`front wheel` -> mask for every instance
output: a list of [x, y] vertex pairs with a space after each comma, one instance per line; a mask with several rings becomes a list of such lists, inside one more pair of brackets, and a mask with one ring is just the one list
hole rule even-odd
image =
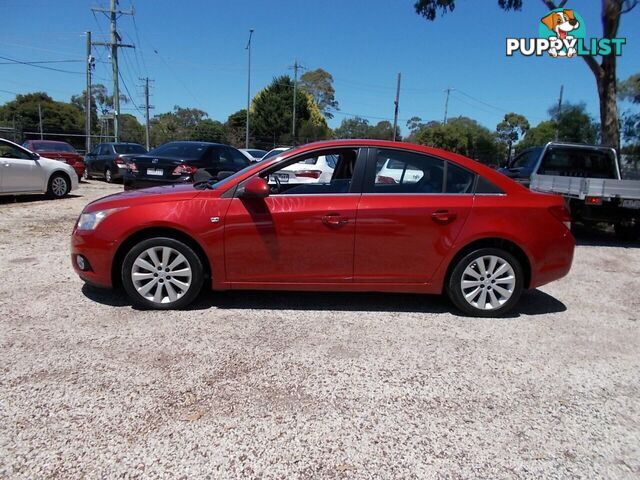
[[515, 257], [508, 252], [497, 248], [481, 248], [467, 254], [457, 262], [449, 278], [447, 286], [447, 292], [454, 305], [470, 316], [493, 317], [503, 315], [513, 308], [518, 301], [522, 292], [524, 284], [524, 276], [521, 264]]
[[66, 196], [70, 192], [71, 186], [69, 178], [65, 174], [57, 173], [52, 175], [49, 181], [47, 193], [50, 197], [55, 198], [62, 198]]
[[104, 177], [106, 182], [109, 183], [113, 183], [113, 175], [110, 168], [108, 166], [105, 170]]
[[85, 169], [83, 173], [82, 177], [85, 181], [90, 180], [91, 180], [92, 177], [91, 176], [89, 173], [89, 169], [88, 166], [85, 166]]
[[184, 307], [194, 300], [202, 288], [204, 276], [202, 262], [196, 253], [187, 245], [175, 239], [162, 237], [147, 239], [137, 244], [126, 254], [121, 271], [123, 287], [134, 304], [143, 308], [160, 309], [164, 310]]

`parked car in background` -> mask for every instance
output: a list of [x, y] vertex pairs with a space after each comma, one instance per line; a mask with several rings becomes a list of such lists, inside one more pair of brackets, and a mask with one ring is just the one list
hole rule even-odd
[[526, 150], [512, 160], [506, 167], [499, 170], [503, 174], [536, 191], [560, 194], [565, 198], [574, 220], [588, 226], [605, 223], [613, 226], [618, 236], [624, 239], [640, 238], [640, 180], [621, 180], [619, 165], [615, 149], [601, 146], [555, 142], [551, 142], [543, 146]]
[[41, 140], [28, 140], [23, 143], [23, 147], [42, 156], [50, 159], [62, 161], [73, 167], [77, 175], [78, 179], [82, 178], [85, 168], [84, 161], [82, 157], [73, 146], [63, 141]]
[[276, 147], [278, 148], [274, 148], [265, 154], [261, 159], [262, 160], [266, 160], [270, 158], [274, 157], [291, 149], [291, 147]]
[[0, 139], [0, 195], [32, 194], [45, 193], [54, 198], [62, 198], [78, 187], [78, 179], [76, 170], [68, 164], [57, 160], [49, 159], [5, 139]]
[[251, 162], [256, 162], [261, 160], [267, 152], [268, 151], [257, 149], [239, 149], [239, 151], [243, 153]]
[[330, 182], [332, 178], [334, 170], [336, 166], [337, 158], [335, 155], [320, 155], [320, 156], [306, 158], [300, 162], [294, 163], [283, 169], [269, 178], [269, 183], [274, 184], [278, 182], [295, 184], [308, 183], [321, 184]]
[[124, 177], [125, 190], [131, 189], [170, 184], [193, 182], [196, 171], [203, 170], [209, 175], [216, 178], [231, 174], [247, 167], [251, 163], [243, 154], [233, 147], [216, 143], [189, 141], [179, 141], [165, 144], [145, 154], [130, 157], [127, 162], [127, 170]]
[[[532, 192], [478, 162], [445, 151], [418, 145], [378, 140], [334, 140], [291, 149], [279, 157], [253, 164], [226, 179], [112, 195], [86, 205], [72, 234], [72, 266], [84, 281], [107, 288], [121, 284], [133, 303], [146, 308], [167, 309], [184, 307], [193, 301], [205, 283], [216, 291], [233, 289], [408, 292], [430, 294], [447, 293], [456, 306], [470, 315], [489, 316], [503, 315], [516, 305], [523, 289], [534, 288], [565, 276], [571, 267], [575, 242], [569, 229], [570, 217], [562, 197]], [[298, 164], [324, 156], [335, 158], [336, 163], [329, 183], [292, 182], [270, 185], [267, 180]], [[377, 182], [376, 170], [390, 160], [423, 172], [419, 181]]]
[[90, 179], [93, 177], [104, 178], [107, 183], [111, 183], [116, 180], [122, 179], [127, 169], [126, 165], [126, 161], [134, 156], [147, 153], [147, 150], [141, 145], [134, 143], [124, 143], [106, 142], [97, 145], [85, 158], [85, 172], [84, 179]]

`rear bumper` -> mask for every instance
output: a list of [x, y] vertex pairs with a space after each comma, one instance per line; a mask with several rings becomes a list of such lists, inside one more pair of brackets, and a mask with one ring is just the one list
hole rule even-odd
[[535, 268], [531, 273], [530, 288], [536, 288], [564, 277], [568, 274], [571, 268], [574, 255], [575, 245], [575, 239], [568, 229], [562, 237], [555, 237], [554, 242], [548, 245], [546, 251], [543, 255], [544, 260], [535, 262], [534, 264]]

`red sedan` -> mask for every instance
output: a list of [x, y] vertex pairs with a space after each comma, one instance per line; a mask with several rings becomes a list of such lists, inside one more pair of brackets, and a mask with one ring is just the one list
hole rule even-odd
[[[444, 151], [412, 144], [370, 140], [338, 140], [305, 145], [249, 167], [221, 180], [209, 179], [187, 185], [173, 185], [111, 195], [86, 206], [72, 234], [72, 265], [83, 280], [99, 287], [123, 286], [133, 303], [146, 308], [167, 309], [183, 307], [193, 301], [205, 283], [215, 290], [239, 289], [408, 292], [431, 294], [447, 293], [455, 305], [465, 313], [480, 316], [494, 316], [506, 313], [517, 303], [523, 289], [536, 287], [565, 276], [571, 267], [575, 242], [569, 230], [570, 217], [561, 197], [531, 192], [510, 179], [470, 159]], [[318, 156], [330, 157], [333, 170], [327, 175], [311, 175], [301, 184], [287, 174], [287, 166], [297, 163], [309, 165], [310, 172]]]
[[63, 161], [73, 167], [79, 179], [82, 178], [85, 168], [84, 158], [77, 152], [73, 146], [63, 141], [41, 140], [27, 140], [22, 146], [44, 157], [50, 159]]

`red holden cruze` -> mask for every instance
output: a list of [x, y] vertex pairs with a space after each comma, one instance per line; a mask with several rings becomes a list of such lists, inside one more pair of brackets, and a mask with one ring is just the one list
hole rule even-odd
[[[469, 315], [486, 316], [502, 315], [516, 305], [523, 289], [534, 288], [567, 275], [571, 266], [575, 242], [569, 230], [570, 216], [561, 197], [531, 192], [503, 175], [462, 156], [418, 145], [374, 140], [339, 140], [310, 144], [287, 151], [280, 156], [252, 165], [222, 180], [211, 178], [187, 185], [173, 185], [111, 195], [85, 206], [72, 235], [72, 264], [82, 279], [91, 284], [106, 288], [121, 285], [135, 305], [163, 310], [183, 307], [192, 302], [206, 282], [215, 290], [241, 289], [408, 292], [434, 294], [446, 292], [457, 307]], [[304, 163], [308, 176], [290, 175], [289, 164]], [[331, 169], [314, 175], [316, 163]]]

